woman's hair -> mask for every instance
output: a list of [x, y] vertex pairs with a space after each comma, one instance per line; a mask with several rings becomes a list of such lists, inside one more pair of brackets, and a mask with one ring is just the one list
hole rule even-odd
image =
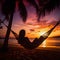
[[19, 37], [24, 37], [25, 35], [25, 30], [22, 29], [19, 33]]

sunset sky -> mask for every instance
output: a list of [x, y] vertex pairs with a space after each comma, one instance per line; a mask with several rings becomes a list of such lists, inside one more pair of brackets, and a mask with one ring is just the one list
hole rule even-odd
[[[28, 5], [25, 3], [27, 7], [26, 6], [28, 13], [28, 15], [27, 20], [24, 24], [19, 14], [18, 8], [15, 9], [15, 13], [14, 14], [12, 28], [10, 28], [18, 34], [20, 33], [18, 32], [22, 29], [26, 30], [26, 36], [28, 36], [30, 38], [34, 38], [38, 37], [45, 32], [46, 32], [54, 26], [60, 18], [60, 9], [57, 8], [50, 13], [49, 15], [47, 12], [45, 17], [41, 17], [40, 20], [40, 22], [37, 22], [37, 18], [35, 8], [33, 6], [29, 5]], [[54, 30], [51, 34], [50, 37], [55, 36], [60, 36], [60, 23]], [[4, 37], [6, 32], [6, 28], [2, 23], [3, 29], [0, 29], [0, 36], [3, 37]], [[4, 17], [4, 16], [1, 12], [0, 10], [0, 19], [2, 19], [3, 21]], [[12, 33], [11, 32], [10, 37], [14, 37]], [[8, 24], [5, 20], [5, 24], [7, 24], [8, 26]]]

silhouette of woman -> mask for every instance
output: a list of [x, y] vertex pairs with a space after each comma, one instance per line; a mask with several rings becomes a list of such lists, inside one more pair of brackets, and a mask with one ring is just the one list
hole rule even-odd
[[18, 43], [22, 45], [24, 47], [28, 49], [31, 49], [31, 46], [32, 44], [26, 36], [25, 38], [25, 30], [22, 29], [19, 33], [19, 35], [17, 35], [13, 30], [12, 32], [17, 40], [18, 40]]

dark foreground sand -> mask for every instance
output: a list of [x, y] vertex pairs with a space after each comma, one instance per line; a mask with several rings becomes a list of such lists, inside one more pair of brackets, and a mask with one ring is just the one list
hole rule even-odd
[[31, 50], [28, 50], [23, 48], [10, 46], [8, 47], [8, 51], [4, 53], [0, 51], [0, 60], [60, 60], [60, 48], [39, 48]]

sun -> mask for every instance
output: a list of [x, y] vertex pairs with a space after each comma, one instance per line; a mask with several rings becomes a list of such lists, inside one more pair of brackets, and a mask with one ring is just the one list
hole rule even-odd
[[42, 35], [46, 32], [44, 31], [42, 32], [38, 33], [41, 35]]
[[42, 31], [38, 33], [40, 35], [38, 36], [43, 36], [48, 35], [44, 33], [46, 33], [46, 31]]

